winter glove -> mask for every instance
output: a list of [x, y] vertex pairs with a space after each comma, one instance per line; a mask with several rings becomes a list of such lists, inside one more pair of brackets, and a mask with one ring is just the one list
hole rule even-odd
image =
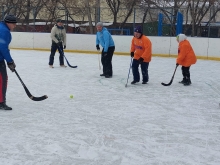
[[134, 52], [130, 52], [131, 57], [133, 58], [134, 56]]
[[96, 45], [97, 50], [100, 51], [100, 49], [99, 45]]
[[145, 60], [141, 57], [138, 59], [139, 63], [141, 63]]
[[176, 66], [179, 66], [178, 62], [177, 64], [176, 62]]
[[103, 56], [106, 57], [107, 56], [107, 52], [103, 52]]
[[15, 70], [16, 65], [15, 65], [14, 61], [10, 62], [7, 62], [8, 67], [13, 73]]
[[64, 44], [63, 49], [66, 49], [66, 45], [65, 46]]

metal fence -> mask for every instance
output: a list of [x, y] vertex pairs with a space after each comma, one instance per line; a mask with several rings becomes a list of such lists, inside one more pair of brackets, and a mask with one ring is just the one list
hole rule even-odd
[[[104, 22], [104, 26], [114, 35], [133, 35], [133, 30], [135, 26], [140, 25], [143, 27], [143, 31], [145, 35], [152, 36], [175, 36], [177, 29], [177, 25], [179, 25], [182, 32], [188, 36], [211, 37], [216, 38], [220, 37], [220, 20], [218, 8], [214, 6], [208, 9], [208, 11], [206, 12], [202, 10], [198, 13], [195, 22], [193, 19], [187, 8], [183, 8], [176, 10], [173, 8], [137, 8], [133, 8], [132, 12], [129, 15], [129, 9], [125, 8], [121, 8], [117, 14], [113, 13], [110, 8], [67, 8], [57, 7], [50, 9], [43, 7], [39, 8], [35, 7], [26, 8], [22, 11], [20, 11], [15, 7], [1, 6], [0, 18], [4, 19], [4, 15], [9, 13], [18, 16], [18, 22], [15, 31], [20, 32], [50, 32], [56, 21], [56, 19], [60, 18], [64, 21], [66, 29], [68, 33], [93, 34], [96, 32], [95, 24], [99, 21]], [[178, 20], [177, 13], [181, 13], [183, 15], [181, 24], [178, 24]]]

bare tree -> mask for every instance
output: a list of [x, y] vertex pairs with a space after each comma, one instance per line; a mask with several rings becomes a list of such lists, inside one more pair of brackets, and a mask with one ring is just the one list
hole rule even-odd
[[119, 0], [106, 0], [106, 2], [110, 9], [113, 15], [113, 24], [116, 24], [117, 22], [117, 17], [121, 3], [121, 1]]
[[135, 6], [141, 2], [141, 0], [106, 0], [106, 2], [111, 12], [111, 15], [113, 15], [113, 25], [118, 25], [119, 23], [119, 27], [117, 28], [121, 29], [121, 34], [123, 33], [123, 29], [126, 23], [131, 16], [134, 10]]
[[[167, 0], [162, 1], [160, 0], [143, 0], [141, 5], [145, 7], [145, 12], [150, 12], [151, 7], [154, 7], [158, 9], [163, 13], [170, 24], [172, 29], [172, 35], [175, 35], [175, 26], [177, 22], [177, 17], [176, 17], [178, 12], [182, 11], [184, 16], [185, 21], [185, 25], [190, 24], [191, 24], [192, 34], [190, 35], [194, 36], [199, 34], [199, 27], [202, 21], [208, 21], [207, 17], [211, 17], [211, 20], [215, 18], [215, 16], [219, 10], [217, 7], [217, 10], [210, 13], [211, 9], [215, 3], [219, 3], [218, 0], [175, 0], [171, 1]], [[147, 14], [148, 13], [143, 14], [145, 20]], [[166, 9], [168, 8], [172, 9], [171, 11]], [[186, 28], [185, 31], [186, 33]]]
[[89, 0], [85, 0], [85, 5], [86, 11], [88, 18], [90, 30], [90, 34], [93, 34], [93, 26], [91, 14], [91, 10], [89, 2]]
[[[111, 13], [102, 14], [103, 19], [108, 19], [112, 16], [113, 25], [119, 25], [118, 29], [123, 29], [129, 19], [131, 19], [132, 14], [134, 14], [134, 8], [141, 9], [137, 7], [141, 7], [143, 11], [142, 19], [142, 23], [144, 23], [146, 19], [153, 21], [153, 20], [157, 21], [158, 11], [162, 12], [165, 16], [166, 23], [171, 25], [172, 32], [173, 36], [175, 34], [176, 16], [178, 12], [182, 12], [184, 14], [184, 18], [185, 24], [191, 24], [192, 32], [192, 36], [199, 35], [199, 30], [201, 22], [208, 22], [207, 25], [211, 22], [215, 22], [218, 17], [220, 9], [219, 4], [220, 4], [220, 0], [162, 0], [164, 1], [158, 0], [106, 0], [101, 2], [104, 3], [104, 7], [106, 4], [107, 9]], [[15, 15], [19, 18], [19, 22], [28, 26], [28, 24], [37, 19], [45, 20], [46, 23], [51, 22], [51, 23], [58, 18], [65, 19], [68, 24], [69, 19], [75, 24], [76, 20], [82, 22], [89, 21], [89, 32], [94, 34], [94, 20], [95, 22], [99, 21], [100, 11], [100, 0], [32, 0], [0, 0], [1, 12], [1, 17], [3, 18], [5, 14], [11, 13]]]

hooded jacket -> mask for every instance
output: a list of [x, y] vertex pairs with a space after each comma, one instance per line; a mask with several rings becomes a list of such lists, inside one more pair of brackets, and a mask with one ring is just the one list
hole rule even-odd
[[11, 36], [10, 30], [4, 22], [0, 22], [0, 61], [4, 61], [4, 59], [8, 62], [12, 62], [13, 60], [10, 54], [9, 45], [11, 41], [12, 37]]
[[190, 43], [187, 39], [187, 38], [184, 34], [180, 34], [176, 37], [178, 37], [179, 44], [178, 51], [178, 56], [176, 62], [177, 63], [180, 65], [187, 67], [191, 66], [191, 65], [196, 63], [197, 60], [194, 52], [192, 47]]
[[114, 46], [115, 46], [114, 42], [111, 35], [105, 27], [103, 27], [102, 30], [103, 31], [97, 32], [96, 37], [96, 45], [100, 45], [99, 44], [104, 48], [104, 52], [108, 52], [108, 48]]
[[64, 27], [62, 26], [63, 27], [58, 27], [56, 23], [53, 28], [51, 30], [51, 36], [52, 42], [58, 43], [59, 42], [63, 42], [63, 45], [66, 45], [66, 31]]
[[132, 37], [134, 38], [132, 40], [130, 52], [134, 52], [134, 59], [138, 60], [141, 56], [144, 60], [144, 62], [149, 62], [151, 61], [152, 53], [152, 44], [150, 40], [144, 35], [142, 35], [141, 38]]

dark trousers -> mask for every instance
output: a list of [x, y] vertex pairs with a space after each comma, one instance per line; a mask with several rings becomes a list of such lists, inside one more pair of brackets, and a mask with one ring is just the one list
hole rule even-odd
[[6, 66], [4, 61], [1, 61], [0, 64], [0, 103], [1, 103], [6, 101], [6, 96], [7, 86], [8, 78], [7, 73]]
[[139, 62], [138, 60], [134, 59], [133, 60], [132, 67], [133, 77], [134, 81], [138, 82], [140, 81], [139, 66], [139, 65], [141, 65], [141, 69], [142, 74], [143, 82], [148, 82], [149, 78], [148, 74], [148, 70], [149, 62], [143, 62], [140, 64]]
[[61, 49], [58, 49], [58, 45], [57, 44], [53, 42], [51, 48], [51, 53], [49, 59], [49, 65], [53, 65], [54, 61], [54, 57], [57, 50], [57, 48], [60, 54], [59, 58], [60, 64], [60, 65], [64, 65], [63, 49], [63, 47], [61, 43], [59, 47]]
[[182, 74], [184, 79], [190, 79], [190, 67], [191, 66], [187, 67], [182, 66], [181, 71], [182, 69]]
[[104, 56], [104, 52], [103, 51], [105, 50], [102, 50], [101, 63], [102, 61], [103, 69], [103, 74], [108, 76], [112, 76], [113, 75], [112, 64], [112, 59], [115, 48], [115, 46], [111, 46], [113, 47], [109, 47], [108, 50], [107, 54], [108, 55]]

